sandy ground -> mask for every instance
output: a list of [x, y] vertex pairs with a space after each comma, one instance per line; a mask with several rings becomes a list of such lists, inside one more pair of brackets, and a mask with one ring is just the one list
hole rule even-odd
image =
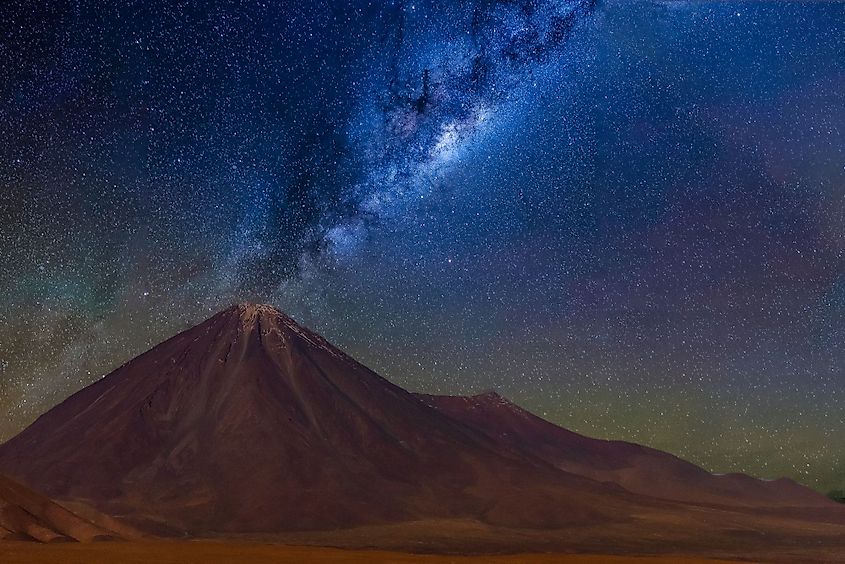
[[137, 542], [66, 543], [45, 545], [22, 542], [0, 542], [0, 562], [7, 564], [58, 563], [65, 564], [147, 564], [153, 562], [160, 564], [214, 564], [218, 563], [283, 564], [317, 563], [340, 564], [532, 564], [672, 564], [676, 563], [709, 564], [725, 563], [734, 561], [702, 559], [675, 556], [633, 557], [598, 555], [524, 554], [500, 556], [421, 555], [396, 552], [304, 547], [251, 543], [235, 543], [208, 541], [143, 541]]

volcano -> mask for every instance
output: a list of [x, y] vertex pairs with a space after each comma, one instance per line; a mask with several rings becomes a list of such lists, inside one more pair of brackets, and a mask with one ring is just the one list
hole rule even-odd
[[560, 471], [542, 460], [529, 458], [448, 417], [379, 376], [270, 306], [241, 303], [162, 343], [57, 406], [0, 448], [0, 468], [54, 498], [84, 501], [109, 514], [123, 516], [152, 530], [197, 534], [211, 532], [266, 532], [303, 529], [325, 529], [427, 518], [473, 518], [500, 525], [555, 526], [613, 520], [635, 508], [621, 488]]
[[498, 396], [489, 394], [470, 398], [415, 395], [392, 384], [271, 306], [243, 303], [230, 308], [164, 342], [62, 402], [0, 448], [0, 470], [62, 503], [84, 503], [153, 533], [191, 535], [317, 531], [428, 520], [465, 520], [491, 527], [546, 530], [593, 526], [608, 528], [633, 522], [643, 515], [680, 515], [696, 503], [715, 511], [726, 506], [782, 508], [836, 514], [834, 505], [810, 490], [788, 481], [765, 482], [745, 476], [717, 477], [668, 454], [627, 443], [600, 441], [577, 435], [538, 418]]

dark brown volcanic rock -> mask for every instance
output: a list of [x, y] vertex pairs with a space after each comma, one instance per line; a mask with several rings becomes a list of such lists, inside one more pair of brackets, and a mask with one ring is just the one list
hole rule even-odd
[[272, 532], [301, 529], [323, 529], [428, 518], [471, 518], [503, 526], [554, 527], [625, 520], [640, 504], [620, 488], [565, 473], [455, 421], [364, 367], [316, 335], [269, 306], [242, 304], [226, 310], [159, 345], [61, 403], [0, 448], [0, 469], [57, 499], [86, 502], [104, 512], [159, 531], [200, 533], [217, 532]]
[[42, 542], [107, 540], [120, 538], [119, 534], [99, 526], [74, 513], [43, 496], [4, 476], [0, 476], [0, 539], [21, 540], [33, 540]]
[[761, 480], [742, 474], [714, 475], [688, 462], [662, 451], [627, 442], [602, 440], [586, 437], [555, 425], [532, 414], [492, 391], [475, 396], [439, 396], [418, 394], [419, 398], [457, 421], [483, 433], [493, 440], [544, 460], [560, 469], [598, 481], [617, 483], [632, 492], [656, 498], [701, 504], [755, 507], [822, 507], [840, 509], [825, 496], [787, 479]]

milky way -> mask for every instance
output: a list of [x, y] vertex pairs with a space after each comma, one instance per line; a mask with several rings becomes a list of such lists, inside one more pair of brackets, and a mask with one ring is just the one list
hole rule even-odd
[[[420, 2], [400, 2], [385, 4], [378, 13], [368, 12], [367, 41], [351, 74], [352, 102], [337, 144], [342, 147], [331, 161], [322, 165], [343, 172], [328, 182], [309, 178], [308, 191], [319, 191], [320, 210], [302, 223], [299, 233], [303, 253], [326, 253], [337, 259], [361, 249], [371, 224], [405, 218], [435, 189], [461, 149], [481, 136], [485, 123], [507, 109], [508, 101], [519, 92], [521, 84], [551, 59], [563, 57], [563, 49], [577, 24], [590, 13], [594, 3], [586, 0], [541, 1], [535, 0], [467, 2], [461, 5]], [[237, 258], [263, 257], [278, 261], [279, 250], [258, 237], [244, 245], [236, 241], [234, 252]], [[254, 195], [258, 208], [249, 223], [262, 222], [285, 206], [271, 205], [265, 191]], [[292, 237], [287, 232], [284, 245], [289, 247]]]
[[158, 342], [238, 300], [270, 301], [406, 389], [444, 393], [496, 390], [551, 420], [587, 434], [638, 441], [678, 454], [715, 471], [743, 471], [765, 477], [786, 475], [823, 490], [845, 486], [840, 438], [845, 434], [845, 189], [845, 4], [838, 2], [736, 2], [505, 0], [354, 2], [81, 2], [7, 2], [0, 11], [0, 388], [0, 438], [11, 436], [48, 407]]
[[576, 23], [590, 12], [592, 1], [557, 1], [478, 2], [461, 8], [401, 2], [377, 24], [386, 34], [384, 45], [367, 56], [376, 63], [374, 72], [360, 79], [364, 94], [350, 123], [353, 148], [361, 152], [366, 173], [347, 195], [353, 217], [327, 229], [325, 236], [331, 251], [344, 254], [355, 248], [364, 236], [366, 222], [386, 218], [402, 217], [437, 186], [439, 176], [465, 144], [478, 136], [486, 121], [493, 117], [514, 93], [520, 82], [527, 80], [534, 69], [561, 52]]

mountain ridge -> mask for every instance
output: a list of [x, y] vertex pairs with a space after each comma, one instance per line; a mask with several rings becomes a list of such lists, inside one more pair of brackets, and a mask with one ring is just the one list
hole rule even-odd
[[[612, 481], [635, 493], [677, 501], [731, 505], [748, 505], [748, 492], [743, 492], [742, 487], [750, 484], [761, 490], [751, 505], [804, 504], [831, 508], [830, 500], [823, 495], [788, 478], [762, 479], [741, 473], [714, 474], [673, 454], [650, 447], [627, 441], [595, 439], [556, 425], [530, 412], [494, 391], [487, 391], [473, 396], [452, 396], [417, 394], [422, 400], [459, 421], [515, 447], [519, 447], [563, 470], [600, 481]], [[696, 478], [697, 489], [682, 493], [663, 484], [655, 484], [655, 474], [659, 471], [663, 477], [675, 480]], [[618, 471], [648, 462], [651, 472], [647, 475], [634, 475]]]

